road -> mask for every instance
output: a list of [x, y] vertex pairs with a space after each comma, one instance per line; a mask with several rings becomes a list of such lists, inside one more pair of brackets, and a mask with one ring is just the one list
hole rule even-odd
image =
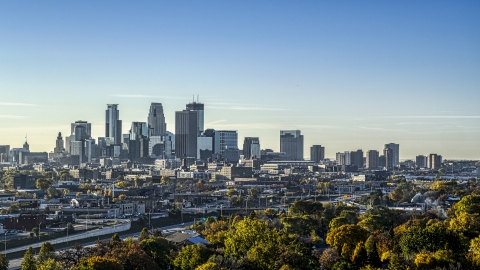
[[[163, 231], [166, 230], [181, 229], [187, 226], [193, 225], [193, 222], [187, 222], [185, 223], [172, 225], [164, 227], [157, 228], [153, 228]], [[9, 269], [20, 269], [21, 267], [21, 263], [23, 259], [23, 257], [19, 258], [9, 260]], [[125, 234], [121, 234], [119, 235], [121, 239], [124, 239], [130, 237], [134, 237], [135, 235], [139, 235], [140, 231], [138, 232]], [[83, 246], [88, 246], [95, 245], [97, 241], [94, 241], [83, 244]], [[57, 252], [66, 249], [73, 247], [72, 245], [71, 247], [61, 248], [63, 249], [58, 249]], [[109, 238], [104, 238], [106, 239], [101, 239], [104, 240], [109, 240]]]

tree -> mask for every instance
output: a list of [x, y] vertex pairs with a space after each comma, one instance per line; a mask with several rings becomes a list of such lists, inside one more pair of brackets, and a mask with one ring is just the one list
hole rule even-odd
[[5, 255], [1, 253], [0, 254], [0, 270], [8, 270], [9, 266], [9, 261], [7, 260]]
[[298, 201], [297, 201], [290, 207], [289, 212], [290, 214], [303, 216], [304, 215], [314, 215], [321, 216], [321, 215], [323, 211], [323, 207], [322, 203], [318, 202], [313, 202], [300, 200]]
[[196, 270], [217, 270], [218, 268], [217, 264], [213, 262], [207, 262], [197, 267]]
[[67, 222], [66, 231], [68, 231], [68, 233], [72, 233], [76, 230], [75, 229], [72, 223], [69, 222], [68, 224]]
[[[348, 258], [351, 256], [350, 251], [353, 252], [358, 242], [364, 242], [367, 238], [367, 231], [361, 227], [356, 225], [348, 224], [349, 225], [344, 225], [338, 228], [331, 231], [327, 234], [326, 243], [335, 248], [343, 257], [344, 255]], [[345, 247], [347, 250], [345, 251]]]
[[155, 262], [153, 258], [148, 255], [139, 245], [135, 244], [123, 244], [125, 245], [118, 246], [106, 253], [104, 257], [114, 259], [124, 266], [125, 269], [148, 269], [155, 270], [159, 269]]
[[193, 245], [185, 246], [177, 256], [173, 262], [175, 267], [182, 270], [195, 270], [199, 266], [206, 263], [211, 254], [210, 250], [208, 250], [205, 246], [198, 244]]
[[332, 248], [327, 248], [322, 254], [319, 259], [319, 262], [324, 269], [331, 269], [335, 263], [339, 261], [341, 259], [339, 254], [337, 250]]
[[81, 197], [82, 193], [83, 192], [77, 192], [76, 195], [77, 199], [79, 197]]
[[33, 227], [32, 230], [32, 231], [36, 237], [37, 236], [39, 235], [39, 228], [37, 227]]
[[357, 266], [361, 266], [367, 261], [368, 257], [367, 258], [367, 253], [364, 246], [364, 242], [358, 242], [357, 245], [354, 250], [351, 259], [352, 263], [356, 265]]
[[32, 247], [29, 247], [26, 252], [25, 251], [24, 257], [21, 263], [21, 269], [24, 270], [36, 270], [36, 263], [34, 257], [34, 251]]
[[251, 188], [248, 190], [249, 197], [250, 196], [254, 198], [256, 198], [259, 193], [259, 191], [257, 189]]
[[126, 199], [127, 196], [124, 194], [120, 194], [118, 198], [118, 200], [122, 200], [122, 201]]
[[72, 269], [77, 270], [123, 270], [123, 268], [121, 264], [116, 260], [111, 258], [107, 258], [98, 256], [92, 256], [92, 257], [85, 259], [81, 261], [79, 266], [78, 266]]
[[138, 238], [139, 243], [140, 242], [145, 239], [147, 239], [151, 236], [150, 235], [147, 228], [145, 227], [144, 227], [141, 232]]
[[174, 246], [169, 243], [166, 239], [160, 236], [155, 236], [142, 240], [139, 244], [140, 246], [149, 256], [153, 258], [156, 264], [162, 269], [167, 269], [168, 265], [170, 265], [172, 261], [172, 257], [170, 255], [170, 250], [174, 250]]
[[40, 263], [41, 263], [49, 259], [55, 259], [56, 257], [55, 250], [52, 245], [48, 242], [44, 242], [41, 247], [37, 257], [37, 261]]
[[231, 197], [235, 195], [238, 195], [238, 193], [235, 189], [231, 188], [232, 189], [228, 189], [228, 191], [226, 193], [227, 196]]
[[390, 193], [389, 198], [397, 202], [397, 207], [402, 200], [403, 199], [405, 194], [404, 193], [402, 190], [403, 189], [396, 188]]
[[115, 185], [115, 187], [121, 189], [125, 189], [131, 186], [131, 183], [127, 181], [119, 181], [121, 182], [117, 182]]
[[40, 178], [36, 180], [36, 187], [41, 190], [45, 191], [46, 190], [51, 186], [52, 182], [52, 180], [50, 179]]
[[56, 259], [50, 258], [36, 264], [37, 265], [36, 270], [63, 270], [64, 268], [61, 262], [54, 260]]

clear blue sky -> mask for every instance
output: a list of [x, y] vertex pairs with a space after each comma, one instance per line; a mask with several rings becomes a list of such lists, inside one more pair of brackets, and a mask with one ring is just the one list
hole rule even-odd
[[333, 157], [335, 152], [360, 149], [382, 150], [384, 143], [400, 143], [400, 155], [403, 160], [419, 154], [439, 153], [446, 158], [480, 159], [480, 1], [99, 1], [0, 1], [0, 143], [21, 148], [26, 132], [32, 151], [52, 151], [58, 131], [69, 136], [71, 122], [82, 119], [92, 123], [94, 138], [104, 136], [106, 103], [118, 103], [125, 134], [133, 121], [146, 121], [150, 102], [161, 102], [164, 106], [168, 130], [174, 131], [174, 111], [181, 110], [197, 93], [206, 106], [205, 119], [207, 128], [238, 130], [240, 147], [245, 136], [259, 136], [262, 148], [279, 149], [279, 129], [300, 129], [305, 137], [305, 157], [313, 143], [325, 145], [327, 157]]

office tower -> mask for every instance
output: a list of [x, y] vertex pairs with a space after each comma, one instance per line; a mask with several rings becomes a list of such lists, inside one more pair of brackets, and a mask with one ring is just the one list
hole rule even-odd
[[0, 162], [8, 162], [9, 160], [10, 145], [0, 145]]
[[77, 130], [82, 130], [82, 136], [85, 137], [81, 139], [87, 139], [91, 137], [91, 123], [89, 123], [86, 121], [78, 120], [71, 124], [71, 135], [75, 135], [77, 133], [76, 130], [79, 127], [83, 127], [83, 129], [79, 129]]
[[244, 159], [248, 159], [255, 158], [259, 159], [260, 157], [260, 147], [259, 138], [257, 137], [245, 137], [243, 145], [243, 151]]
[[314, 162], [319, 163], [320, 161], [325, 159], [325, 148], [320, 145], [313, 145], [310, 149], [310, 160]]
[[385, 144], [385, 148], [388, 148], [392, 150], [393, 159], [392, 160], [392, 169], [398, 165], [399, 163], [399, 144], [391, 143], [387, 144]]
[[110, 137], [114, 138], [114, 144], [119, 144], [121, 143], [122, 133], [122, 122], [123, 121], [119, 120], [119, 115], [118, 104], [107, 104], [106, 117], [106, 128], [105, 137]]
[[204, 130], [204, 105], [203, 103], [195, 102], [195, 101], [186, 105], [186, 110], [189, 111], [193, 111], [197, 112], [197, 136], [200, 136], [201, 134]]
[[379, 161], [379, 152], [376, 150], [368, 150], [366, 153], [366, 168], [371, 170], [376, 169], [380, 166]]
[[197, 149], [198, 115], [197, 111], [182, 110], [184, 111], [177, 111], [175, 114], [175, 153], [177, 157], [182, 158], [191, 157], [195, 158], [197, 155]]
[[429, 154], [428, 157], [428, 163], [427, 165], [429, 169], [436, 170], [440, 168], [441, 166], [442, 161], [442, 157], [441, 155], [433, 154]]
[[336, 164], [339, 165], [345, 165], [345, 153], [337, 152], [336, 155]]
[[359, 168], [363, 168], [364, 166], [364, 164], [363, 151], [360, 149], [356, 151], [351, 151], [351, 165], [354, 165], [358, 167]]
[[344, 154], [344, 164], [342, 165], [351, 165], [351, 152], [349, 151], [345, 151]]
[[380, 168], [385, 168], [386, 166], [386, 159], [385, 155], [380, 155], [379, 158], [379, 162], [378, 164]]
[[85, 162], [92, 162], [92, 159], [97, 157], [97, 147], [95, 141], [95, 139], [90, 138], [85, 140], [85, 153], [84, 151]]
[[65, 152], [64, 141], [61, 132], [59, 132], [57, 137], [54, 149], [53, 154], [51, 154], [51, 158], [55, 160], [57, 160], [63, 158], [65, 155], [66, 150]]
[[75, 165], [79, 165], [86, 161], [84, 157], [85, 153], [85, 149], [84, 142], [82, 141], [70, 141], [70, 155], [72, 160], [71, 164]]
[[149, 135], [151, 136], [164, 135], [166, 132], [166, 125], [165, 120], [162, 103], [151, 103], [151, 104], [148, 116], [148, 121]]
[[211, 141], [212, 149], [212, 161], [219, 160], [220, 158], [220, 134], [216, 131], [213, 129], [208, 129], [204, 131], [203, 136], [209, 138], [208, 140]]
[[240, 160], [239, 159], [239, 155], [240, 155], [238, 147], [238, 135], [237, 131], [222, 130], [220, 131], [216, 131], [214, 132], [218, 133], [220, 143], [219, 144], [219, 151], [220, 159], [224, 161], [232, 162]]
[[213, 150], [213, 141], [211, 137], [208, 137], [204, 135], [197, 137], [197, 159], [204, 160], [202, 161], [207, 161], [211, 159], [212, 158]]
[[286, 153], [286, 158], [289, 160], [303, 160], [303, 150], [304, 138], [300, 130], [280, 130], [280, 152]]
[[163, 134], [165, 135], [161, 135], [151, 136], [149, 139], [149, 156], [154, 157], [152, 156], [160, 157], [163, 159], [168, 159], [172, 158], [172, 154], [173, 148], [172, 149], [173, 142], [172, 137], [167, 134]]
[[427, 157], [422, 155], [418, 155], [417, 157], [416, 155], [416, 167], [421, 168], [426, 168], [427, 166]]
[[385, 147], [383, 151], [383, 153], [385, 157], [385, 167], [387, 171], [389, 171], [393, 170], [394, 166], [394, 158], [395, 160], [394, 151], [391, 149], [393, 148]]
[[129, 147], [128, 147], [130, 159], [140, 158], [148, 156], [149, 149], [148, 136], [149, 130], [146, 122], [132, 122], [130, 132], [129, 143]]

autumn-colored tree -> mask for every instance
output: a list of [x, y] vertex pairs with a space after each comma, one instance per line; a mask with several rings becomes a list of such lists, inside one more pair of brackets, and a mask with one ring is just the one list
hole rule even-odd
[[88, 258], [81, 261], [79, 266], [78, 266], [72, 269], [75, 270], [123, 270], [123, 268], [120, 262], [115, 259], [102, 257], [98, 256], [93, 256]]
[[37, 262], [36, 270], [64, 270], [64, 268], [61, 262], [56, 260], [52, 258], [50, 258], [38, 263]]
[[45, 191], [46, 190], [51, 186], [52, 182], [52, 180], [50, 179], [40, 178], [36, 180], [36, 187], [41, 190]]
[[416, 254], [414, 261], [414, 263], [416, 266], [418, 270], [425, 270], [434, 269], [436, 265], [436, 261], [434, 257], [430, 254], [421, 252], [423, 253], [420, 253]]
[[[348, 224], [335, 229], [327, 234], [326, 243], [337, 250], [343, 256], [350, 258], [351, 254], [350, 251], [353, 252], [358, 242], [364, 242], [367, 238], [367, 231], [361, 227], [356, 225]], [[343, 249], [345, 248], [349, 249], [346, 251]]]
[[1, 253], [0, 254], [0, 270], [8, 270], [9, 268], [9, 261], [7, 260], [5, 255]]
[[217, 264], [213, 262], [207, 262], [197, 267], [195, 270], [217, 270], [218, 268]]
[[182, 270], [195, 270], [199, 266], [207, 262], [208, 259], [212, 253], [209, 249], [204, 246], [200, 244], [185, 246], [179, 253], [175, 259], [173, 263], [176, 268]]
[[36, 262], [34, 256], [34, 251], [32, 247], [29, 247], [26, 252], [25, 251], [24, 257], [21, 263], [21, 270], [36, 270]]
[[124, 245], [113, 249], [105, 254], [105, 257], [114, 259], [122, 265], [129, 266], [124, 268], [135, 269], [150, 269], [154, 270], [156, 269], [160, 269], [155, 262], [153, 258], [148, 255], [138, 244], [133, 244], [128, 246]]
[[327, 248], [322, 254], [319, 259], [319, 262], [321, 266], [325, 269], [331, 269], [335, 263], [339, 261], [341, 258], [337, 250], [332, 248]]
[[49, 259], [56, 259], [55, 249], [53, 247], [50, 242], [44, 242], [41, 247], [38, 254], [37, 258], [37, 262], [41, 263]]

